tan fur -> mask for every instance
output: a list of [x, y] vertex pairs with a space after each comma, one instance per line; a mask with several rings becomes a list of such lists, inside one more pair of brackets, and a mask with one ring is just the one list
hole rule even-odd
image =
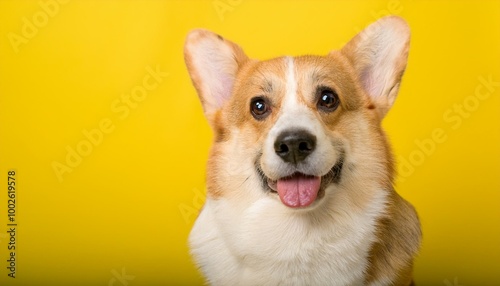
[[[384, 210], [374, 215], [374, 234], [365, 238], [371, 241], [365, 261], [363, 283], [367, 285], [410, 285], [412, 281], [413, 260], [419, 248], [421, 236], [419, 221], [414, 208], [393, 190], [395, 171], [391, 149], [380, 123], [394, 102], [406, 64], [409, 47], [409, 30], [402, 19], [394, 17], [387, 17], [373, 24], [357, 36], [340, 51], [334, 51], [326, 56], [305, 56], [293, 58], [293, 71], [295, 75], [297, 104], [305, 108], [313, 121], [324, 130], [336, 152], [346, 152], [341, 182], [338, 187], [330, 188], [318, 195], [318, 206], [310, 210], [312, 223], [326, 211], [333, 219], [351, 213], [345, 219], [362, 215], [374, 206], [374, 201], [384, 197]], [[223, 202], [237, 210], [244, 210], [263, 200], [276, 200], [276, 196], [259, 190], [259, 176], [254, 169], [258, 165], [262, 165], [263, 147], [267, 138], [283, 114], [288, 90], [289, 62], [286, 57], [264, 61], [249, 59], [237, 45], [211, 32], [199, 30], [190, 34], [187, 40], [185, 54], [186, 64], [205, 111], [206, 116], [214, 132], [214, 140], [207, 166], [207, 199], [213, 205]], [[339, 95], [341, 105], [335, 111], [328, 113], [317, 110], [317, 87], [330, 87]], [[230, 284], [249, 278], [244, 275], [237, 279], [229, 277], [237, 271], [228, 272], [225, 277], [213, 272], [217, 267], [206, 262], [200, 263], [211, 284]], [[264, 120], [256, 120], [250, 112], [249, 102], [256, 96], [267, 97], [270, 113]], [[194, 251], [203, 246], [199, 242], [204, 241], [203, 232], [198, 231], [192, 243]], [[396, 55], [390, 48], [378, 48], [383, 44], [390, 44], [397, 39], [400, 53]], [[212, 67], [207, 68], [199, 61], [204, 61], [203, 55], [216, 57]], [[218, 236], [207, 240], [211, 243], [217, 239], [229, 243], [230, 239]], [[199, 259], [209, 261], [212, 257], [196, 254]], [[250, 284], [259, 284], [259, 276], [255, 276]], [[217, 55], [204, 55], [205, 50], [213, 51]], [[220, 219], [232, 219], [221, 214]], [[325, 204], [335, 204], [337, 209]], [[378, 55], [371, 50], [375, 46]], [[384, 62], [379, 57], [388, 58]]]
[[398, 270], [397, 273], [398, 280], [393, 285], [409, 285], [412, 281], [413, 259], [415, 254], [418, 250], [420, 244], [421, 232], [415, 210], [410, 204], [393, 191], [391, 195], [391, 203], [385, 217], [379, 221], [378, 242], [373, 245], [370, 257], [370, 268], [368, 269], [367, 284], [385, 274]]

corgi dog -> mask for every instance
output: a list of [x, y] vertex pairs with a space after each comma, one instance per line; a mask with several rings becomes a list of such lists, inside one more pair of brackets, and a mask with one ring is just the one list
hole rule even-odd
[[394, 191], [395, 168], [389, 144], [381, 125], [382, 120], [395, 101], [406, 65], [409, 48], [410, 31], [405, 21], [397, 16], [388, 16], [373, 23], [347, 43], [344, 47], [325, 56], [285, 56], [263, 61], [249, 58], [238, 45], [210, 31], [198, 29], [190, 32], [185, 42], [184, 55], [187, 68], [214, 136], [207, 165], [207, 198], [189, 236], [191, 254], [210, 285], [413, 285], [413, 261], [418, 251], [421, 239], [420, 223], [414, 207]]

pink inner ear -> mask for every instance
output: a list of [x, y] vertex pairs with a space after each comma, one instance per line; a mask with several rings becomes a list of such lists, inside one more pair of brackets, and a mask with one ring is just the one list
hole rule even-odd
[[364, 69], [361, 75], [361, 80], [363, 87], [370, 97], [377, 97], [381, 95], [383, 87], [383, 80], [381, 79], [377, 79], [376, 75], [373, 68], [369, 66]]
[[394, 42], [389, 46], [380, 48], [372, 54], [369, 62], [361, 74], [361, 78], [363, 86], [369, 95], [373, 97], [388, 96], [387, 92], [388, 92], [392, 85], [396, 84], [396, 77], [397, 69], [396, 62], [401, 53], [399, 48], [394, 49], [394, 48], [402, 45]]
[[204, 86], [205, 89], [202, 95], [207, 105], [206, 107], [207, 111], [212, 112], [221, 107], [228, 100], [231, 95], [234, 82], [235, 74], [237, 70], [237, 64], [233, 56], [232, 50], [228, 47], [219, 45], [219, 40], [213, 42], [210, 40], [206, 40], [198, 50], [196, 54], [199, 73], [201, 80], [205, 83]]
[[234, 78], [233, 79], [230, 75], [223, 73], [220, 74], [219, 83], [220, 87], [218, 88], [217, 92], [218, 93], [213, 95], [215, 98], [217, 106], [220, 107], [228, 100], [231, 95], [233, 86]]
[[407, 26], [400, 18], [388, 17], [372, 24], [363, 31], [357, 38], [359, 40], [352, 42], [355, 44], [354, 53], [351, 60], [355, 63], [357, 70], [360, 71], [360, 79], [365, 90], [371, 97], [376, 98], [389, 96], [390, 89], [400, 80], [400, 75], [406, 66], [407, 50], [409, 39], [409, 31]]

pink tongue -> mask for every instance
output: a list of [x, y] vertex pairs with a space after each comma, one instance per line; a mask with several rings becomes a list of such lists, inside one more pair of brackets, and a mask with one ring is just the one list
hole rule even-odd
[[321, 177], [306, 176], [302, 174], [295, 174], [293, 176], [281, 179], [277, 181], [277, 191], [282, 202], [286, 206], [294, 208], [305, 207], [313, 203], [317, 196], [319, 189], [321, 181]]

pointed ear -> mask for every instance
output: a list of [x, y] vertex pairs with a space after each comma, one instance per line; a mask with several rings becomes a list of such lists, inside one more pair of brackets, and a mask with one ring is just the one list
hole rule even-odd
[[373, 23], [361, 32], [345, 45], [341, 51], [349, 60], [354, 68], [365, 91], [371, 98], [379, 111], [381, 117], [384, 117], [395, 101], [406, 65], [408, 56], [410, 37], [410, 31], [408, 26], [402, 18], [394, 16], [387, 16]]
[[185, 61], [194, 86], [197, 91], [207, 119], [211, 122], [213, 116], [217, 110], [221, 108], [231, 95], [236, 75], [242, 64], [248, 59], [240, 47], [216, 34], [209, 31], [199, 29], [191, 31], [188, 35], [185, 43], [184, 52]]

